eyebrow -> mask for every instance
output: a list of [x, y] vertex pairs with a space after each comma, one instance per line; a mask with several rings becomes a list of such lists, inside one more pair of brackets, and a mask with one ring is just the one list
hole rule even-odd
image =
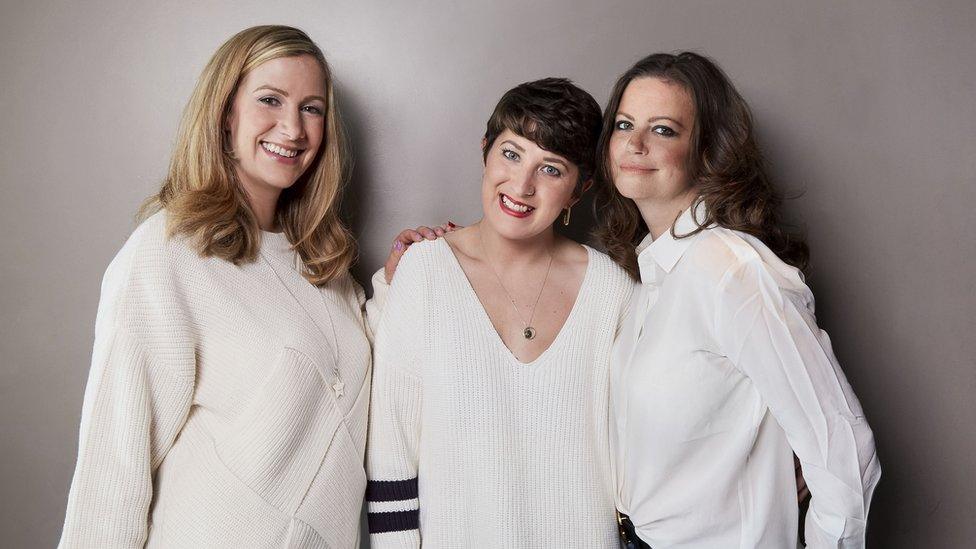
[[[543, 157], [544, 161], [552, 163], [559, 163], [568, 168], [569, 164], [561, 158], [548, 156], [550, 157]], [[515, 148], [520, 152], [525, 152], [525, 149], [513, 141], [511, 140], [506, 140], [501, 143], [504, 144], [508, 144]]]
[[505, 144], [506, 143], [517, 149], [521, 152], [525, 152], [525, 149], [513, 141], [511, 140], [506, 140], [501, 143]]
[[[672, 122], [681, 127], [681, 129], [685, 129], [685, 126], [681, 122], [674, 118], [667, 116], [658, 116], [656, 117], [652, 117], [648, 119], [648, 122], [652, 122], [660, 120], [668, 120]], [[618, 111], [617, 115], [625, 117], [631, 121], [635, 120], [632, 116], [622, 111]]]
[[[290, 95], [285, 91], [280, 89], [269, 85], [263, 85], [254, 89], [254, 93], [261, 90], [267, 90], [272, 91], [281, 95], [284, 97], [288, 97]], [[314, 100], [319, 100], [324, 103], [327, 101], [324, 97], [317, 95], [311, 95], [305, 97], [303, 101]]]
[[568, 166], [567, 162], [560, 158], [556, 157], [544, 157], [543, 160], [547, 162], [554, 163], [559, 163], [568, 168]]

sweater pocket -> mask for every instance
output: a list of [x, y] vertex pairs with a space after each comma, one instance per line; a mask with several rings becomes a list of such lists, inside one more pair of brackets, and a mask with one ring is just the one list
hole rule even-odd
[[297, 511], [295, 516], [317, 532], [328, 547], [345, 548], [356, 547], [359, 529], [359, 525], [366, 485], [366, 477], [360, 451], [344, 425], [336, 430], [334, 438], [319, 470]]
[[[318, 547], [305, 541], [314, 537], [326, 547], [342, 548], [358, 546], [360, 519], [367, 481], [364, 466], [366, 423], [370, 392], [368, 374], [348, 413], [337, 428], [318, 471], [295, 514], [291, 543], [297, 547]], [[335, 399], [334, 392], [328, 392], [329, 398]]]
[[261, 548], [278, 547], [288, 532], [290, 519], [244, 483], [225, 465], [216, 453], [212, 440], [202, 432], [188, 433], [194, 440], [187, 440], [177, 451], [173, 452], [157, 474], [156, 491], [146, 548], [205, 547], [217, 549], [246, 547]]
[[[337, 432], [346, 433], [340, 413], [328, 387], [315, 364], [302, 353], [286, 347], [249, 405], [234, 422], [227, 435], [216, 442], [216, 451], [222, 461], [233, 474], [271, 505], [288, 516], [293, 516], [308, 492], [323, 465]], [[359, 507], [358, 503], [346, 502], [350, 506]]]

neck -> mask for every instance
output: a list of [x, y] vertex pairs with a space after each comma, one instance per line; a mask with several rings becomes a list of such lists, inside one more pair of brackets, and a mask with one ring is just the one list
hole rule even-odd
[[261, 229], [267, 231], [274, 231], [277, 229], [275, 217], [275, 213], [277, 208], [277, 203], [281, 193], [280, 189], [266, 185], [255, 185], [246, 183], [242, 178], [241, 183], [248, 201], [249, 206], [255, 215]]
[[665, 200], [650, 199], [639, 201], [635, 201], [639, 211], [650, 232], [653, 241], [670, 229], [680, 215], [691, 206], [697, 196], [694, 192], [679, 197]]
[[495, 231], [482, 219], [478, 224], [479, 237], [483, 248], [482, 252], [486, 255], [485, 260], [502, 267], [498, 270], [505, 270], [510, 267], [531, 265], [541, 261], [548, 261], [549, 257], [554, 254], [555, 242], [555, 234], [551, 228], [531, 238], [514, 240], [507, 238]]

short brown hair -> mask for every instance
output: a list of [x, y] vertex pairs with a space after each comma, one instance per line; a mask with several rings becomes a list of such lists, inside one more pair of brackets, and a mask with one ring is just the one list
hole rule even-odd
[[601, 116], [599, 105], [591, 95], [565, 78], [545, 78], [516, 86], [502, 96], [489, 119], [484, 137], [483, 158], [487, 160], [487, 154], [497, 137], [507, 129], [534, 142], [544, 149], [560, 155], [576, 165], [579, 171], [578, 186], [593, 177], [595, 165], [595, 151], [600, 132]]

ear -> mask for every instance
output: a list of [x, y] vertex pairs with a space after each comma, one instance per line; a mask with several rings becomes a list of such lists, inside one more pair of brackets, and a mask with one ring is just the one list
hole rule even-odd
[[485, 148], [487, 144], [487, 139], [483, 136], [480, 142], [482, 154], [483, 162], [483, 174], [487, 167], [487, 152]]
[[229, 132], [236, 117], [236, 105], [234, 99], [234, 94], [228, 100], [223, 112], [222, 121], [222, 131]]
[[574, 193], [567, 207], [571, 207], [579, 202], [583, 194], [585, 194], [593, 185], [593, 180], [592, 178], [583, 182], [580, 189], [579, 193]]
[[[594, 183], [593, 179], [591, 178], [583, 182], [579, 195], [580, 196], [581, 196], [586, 193], [589, 189], [591, 189]], [[577, 197], [578, 201], [579, 197]]]

